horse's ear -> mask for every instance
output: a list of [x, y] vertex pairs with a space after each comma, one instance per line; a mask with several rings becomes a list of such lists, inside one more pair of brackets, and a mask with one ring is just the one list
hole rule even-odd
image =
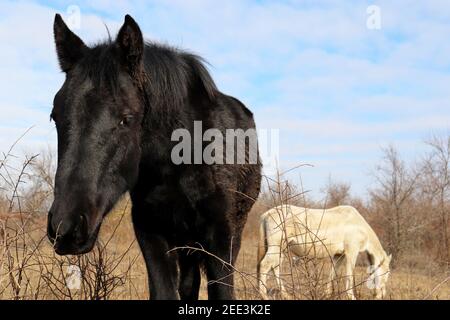
[[127, 68], [130, 73], [133, 77], [137, 76], [143, 69], [143, 63], [144, 41], [142, 33], [138, 25], [135, 21], [130, 15], [126, 15], [124, 23], [119, 32], [116, 40], [116, 44], [119, 49], [120, 55], [122, 62]]
[[392, 254], [389, 254], [388, 257], [389, 263], [392, 259]]
[[81, 39], [70, 30], [65, 23], [60, 15], [56, 13], [54, 23], [54, 38], [58, 57], [60, 66], [62, 71], [66, 72], [72, 68], [83, 56], [85, 51], [88, 49]]

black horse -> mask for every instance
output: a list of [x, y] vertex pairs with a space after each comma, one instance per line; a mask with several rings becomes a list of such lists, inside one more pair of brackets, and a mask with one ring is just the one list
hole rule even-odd
[[[234, 299], [232, 269], [222, 261], [233, 264], [239, 252], [242, 232], [248, 213], [260, 191], [261, 169], [260, 163], [228, 164], [173, 164], [171, 152], [176, 143], [170, 139], [174, 130], [182, 128], [193, 134], [195, 121], [202, 121], [203, 129], [215, 128], [224, 134], [227, 129], [254, 129], [255, 125], [252, 114], [241, 102], [218, 91], [207, 70], [197, 56], [165, 46], [145, 42], [138, 24], [128, 15], [116, 38], [91, 47], [86, 46], [80, 38], [70, 31], [60, 16], [56, 15], [54, 23], [54, 35], [59, 63], [66, 76], [65, 82], [55, 97], [51, 117], [56, 124], [58, 140], [58, 164], [55, 182], [54, 201], [48, 215], [48, 235], [57, 253], [62, 255], [87, 253], [93, 248], [103, 219], [121, 197], [128, 191], [132, 201], [132, 218], [136, 236], [145, 259], [149, 278], [150, 295], [152, 299], [198, 299], [200, 280], [200, 267], [204, 268], [208, 281], [208, 295], [210, 299]], [[185, 246], [201, 247], [212, 255], [201, 251], [171, 250]], [[250, 150], [246, 145], [245, 160]]]

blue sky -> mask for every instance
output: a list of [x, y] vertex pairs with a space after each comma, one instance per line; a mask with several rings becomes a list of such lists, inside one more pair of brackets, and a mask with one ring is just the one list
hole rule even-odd
[[[0, 150], [4, 151], [27, 127], [35, 126], [19, 147], [22, 152], [38, 151], [48, 145], [55, 146], [56, 136], [53, 126], [48, 120], [54, 94], [65, 78], [58, 69], [53, 43], [52, 28], [54, 13], [59, 12], [66, 16], [69, 5], [77, 5], [81, 11], [80, 28], [74, 31], [90, 44], [107, 37], [104, 22], [114, 36], [128, 12], [140, 25], [147, 39], [168, 43], [200, 54], [209, 61], [211, 71], [221, 91], [239, 98], [254, 111], [258, 127], [280, 130], [280, 166], [285, 169], [301, 163], [315, 165], [295, 173], [294, 180], [301, 174], [305, 188], [318, 195], [330, 176], [336, 180], [351, 183], [354, 193], [363, 195], [373, 181], [370, 173], [381, 156], [381, 148], [391, 143], [397, 146], [403, 156], [410, 161], [426, 149], [422, 141], [435, 132], [448, 132], [450, 124], [450, 4], [446, 1], [247, 1], [231, 0], [223, 2], [201, 0], [101, 1], [0, 1], [0, 112]], [[366, 10], [369, 5], [377, 5], [381, 10], [381, 30], [369, 30], [366, 25], [368, 17]]]

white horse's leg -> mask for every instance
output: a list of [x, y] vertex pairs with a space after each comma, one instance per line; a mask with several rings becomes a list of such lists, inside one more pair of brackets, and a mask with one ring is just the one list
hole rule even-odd
[[287, 291], [285, 290], [282, 279], [281, 280], [280, 273], [283, 260], [282, 256], [280, 256], [279, 259], [279, 264], [273, 268], [273, 269], [278, 286], [280, 289], [280, 291], [282, 299], [288, 299]]
[[268, 299], [267, 277], [267, 276], [270, 271], [271, 271], [272, 267], [268, 262], [263, 260], [261, 263], [260, 272], [260, 282], [258, 283], [259, 291], [263, 299], [266, 300]]
[[332, 259], [332, 264], [328, 280], [327, 287], [326, 291], [327, 295], [332, 295], [333, 291], [333, 289], [334, 281], [341, 268], [344, 257], [343, 255], [337, 255], [339, 256], [334, 256]]
[[326, 294], [330, 296], [333, 292], [333, 282], [336, 276], [337, 270], [336, 262], [335, 261], [335, 257], [333, 257], [331, 262], [331, 266], [327, 284], [326, 293]]
[[[385, 290], [377, 285], [376, 279], [372, 280], [375, 282], [375, 299], [379, 299], [379, 300], [383, 299], [385, 294], [384, 293]], [[378, 271], [377, 269], [375, 277], [378, 277]]]
[[352, 300], [356, 300], [354, 293], [354, 270], [356, 263], [358, 252], [346, 252], [345, 255], [346, 255], [345, 260], [346, 264], [345, 265], [345, 278], [346, 276], [345, 282], [346, 286], [345, 287], [348, 298]]
[[275, 268], [274, 266], [279, 265], [279, 256], [280, 258], [279, 250], [275, 247], [269, 247], [263, 259], [261, 260], [259, 269], [260, 275], [260, 283], [258, 283], [259, 290], [262, 297], [267, 300], [269, 291], [267, 285], [267, 276], [269, 272]]

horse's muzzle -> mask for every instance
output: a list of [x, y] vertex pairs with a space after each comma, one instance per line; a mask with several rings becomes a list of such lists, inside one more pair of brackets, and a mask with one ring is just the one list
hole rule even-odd
[[94, 239], [89, 235], [87, 219], [84, 215], [80, 215], [73, 217], [69, 217], [62, 219], [56, 216], [50, 211], [48, 216], [47, 235], [54, 248], [56, 253], [60, 255], [74, 255], [83, 254], [91, 251], [95, 241], [95, 236]]

